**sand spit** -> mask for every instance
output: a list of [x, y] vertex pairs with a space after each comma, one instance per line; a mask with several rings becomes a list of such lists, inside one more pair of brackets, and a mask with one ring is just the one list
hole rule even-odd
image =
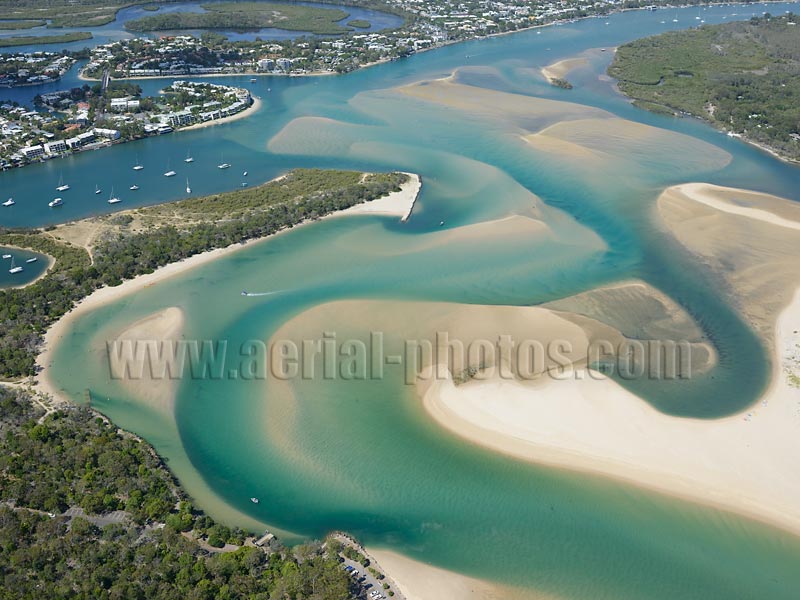
[[720, 278], [728, 285], [728, 293], [737, 307], [764, 339], [771, 343], [778, 314], [789, 303], [800, 280], [800, 205], [768, 194], [704, 184], [686, 184], [667, 188], [658, 199], [655, 211], [660, 221], [679, 243], [701, 259], [715, 277]]
[[588, 65], [590, 61], [585, 57], [576, 57], [562, 60], [561, 60], [541, 68], [540, 72], [545, 79], [552, 84], [555, 79], [565, 79], [570, 72], [578, 68]]
[[412, 173], [406, 173], [410, 179], [400, 186], [400, 190], [378, 199], [372, 201], [359, 204], [338, 213], [342, 215], [355, 214], [375, 214], [401, 217], [401, 222], [407, 221], [410, 217], [422, 186], [421, 178], [417, 175]]

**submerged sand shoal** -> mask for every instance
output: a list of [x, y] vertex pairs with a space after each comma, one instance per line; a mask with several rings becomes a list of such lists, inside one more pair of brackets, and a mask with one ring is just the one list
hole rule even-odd
[[[666, 190], [659, 208], [662, 214], [675, 210], [679, 215], [669, 222], [687, 247], [706, 256], [740, 254], [744, 273], [734, 268], [727, 271], [734, 297], [762, 330], [769, 324], [771, 332], [765, 339], [776, 340], [772, 384], [756, 405], [743, 413], [714, 421], [666, 416], [610, 379], [601, 378], [577, 366], [572, 377], [527, 383], [494, 378], [457, 385], [443, 379], [421, 389], [426, 410], [443, 427], [478, 444], [526, 460], [607, 475], [670, 494], [735, 511], [800, 533], [800, 397], [796, 376], [800, 357], [800, 234], [784, 221], [798, 214], [795, 205], [775, 197], [764, 198], [763, 206], [783, 208], [780, 213], [754, 206], [760, 194], [729, 189], [723, 194], [708, 185]], [[737, 203], [724, 199], [732, 194]]]
[[[78, 318], [100, 307], [117, 301], [132, 293], [179, 275], [257, 243], [264, 242], [267, 238], [255, 239], [194, 255], [181, 261], [169, 264], [159, 268], [152, 273], [139, 276], [114, 287], [103, 287], [78, 302], [75, 307], [48, 328], [44, 335], [42, 349], [36, 360], [38, 372], [37, 383], [40, 389], [62, 401], [70, 401], [52, 379], [49, 367], [52, 363], [54, 348], [68, 332]], [[412, 174], [402, 191], [392, 200], [393, 206], [385, 206], [384, 210], [406, 217], [410, 214], [416, 199], [416, 193], [412, 194], [413, 190], [419, 191], [421, 182], [418, 176]], [[333, 213], [325, 218], [334, 217], [341, 213]]]

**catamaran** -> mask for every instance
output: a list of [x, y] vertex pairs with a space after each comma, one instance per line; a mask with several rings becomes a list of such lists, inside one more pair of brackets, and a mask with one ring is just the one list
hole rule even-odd
[[186, 180], [186, 192], [187, 194], [191, 194], [192, 191], [190, 187], [188, 177]]
[[189, 151], [187, 151], [187, 156], [184, 160], [185, 163], [190, 163], [194, 162], [194, 160]]
[[96, 185], [96, 188], [94, 193], [97, 195], [101, 193], [103, 191], [99, 188], [100, 187]]
[[59, 184], [56, 189], [58, 191], [65, 191], [70, 189], [70, 187], [68, 184], [64, 184], [63, 181], [63, 176], [60, 176], [59, 183]]
[[23, 271], [23, 267], [15, 265], [15, 262], [13, 257], [12, 256], [11, 263], [11, 268], [9, 269], [9, 273], [14, 274]]
[[63, 199], [59, 197], [54, 199], [50, 202], [48, 204], [49, 207], [54, 208], [52, 207], [57, 207], [63, 205]]
[[26, 259], [25, 263], [33, 263], [37, 261], [38, 259], [38, 257], [33, 257]]
[[144, 167], [141, 165], [137, 156], [136, 164], [134, 165], [133, 170], [134, 170], [138, 171], [143, 169]]
[[129, 187], [129, 188], [131, 191], [135, 191], [139, 189], [139, 186], [135, 184], [134, 184]]
[[14, 198], [8, 198], [8, 200], [3, 203], [2, 202], [2, 206], [7, 207], [13, 206], [15, 203], [16, 202], [12, 199]]
[[112, 189], [111, 194], [107, 202], [110, 204], [115, 204], [121, 202], [120, 198], [114, 196], [113, 186]]

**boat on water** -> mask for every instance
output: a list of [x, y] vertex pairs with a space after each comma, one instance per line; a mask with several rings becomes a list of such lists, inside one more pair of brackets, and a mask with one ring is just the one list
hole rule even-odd
[[108, 204], [115, 204], [121, 202], [121, 198], [114, 196], [114, 192], [113, 187], [109, 198], [107, 201]]
[[170, 169], [170, 166], [168, 161], [167, 166], [167, 170], [164, 174], [165, 177], [172, 177], [176, 175], [176, 173], [175, 171]]
[[22, 271], [23, 271], [23, 267], [21, 266], [16, 265], [13, 256], [11, 259], [11, 268], [9, 269], [9, 273], [14, 274], [18, 273]]
[[130, 190], [135, 191], [139, 189], [139, 186], [135, 184], [134, 184], [129, 187]]
[[187, 155], [185, 159], [184, 160], [185, 163], [190, 163], [194, 162], [194, 158], [191, 156], [190, 152], [187, 151]]
[[141, 165], [137, 156], [136, 164], [133, 166], [133, 170], [134, 170], [138, 171], [143, 169], [144, 167]]
[[26, 261], [25, 262], [30, 264], [38, 261], [38, 257], [33, 257], [26, 259]]
[[226, 169], [230, 168], [231, 165], [227, 163], [222, 163], [218, 165], [219, 170], [220, 169]]
[[256, 497], [251, 497], [250, 500], [252, 503], [257, 504], [261, 501]]
[[188, 177], [186, 180], [186, 192], [187, 194], [191, 194], [192, 191], [190, 187]]
[[254, 77], [250, 79], [251, 84], [252, 83], [256, 83], [257, 81], [258, 80]]
[[245, 177], [248, 175], [248, 171], [244, 171], [243, 173], [243, 177], [244, 175]]
[[63, 205], [63, 199], [59, 197], [58, 197], [49, 202], [48, 205], [50, 207], [57, 207]]
[[3, 254], [2, 257], [2, 259], [8, 259], [12, 258], [12, 255], [10, 254]]
[[100, 187], [96, 185], [96, 188], [94, 193], [97, 195], [101, 193], [103, 191], [99, 188]]
[[241, 185], [241, 187], [247, 187], [248, 185], [248, 183], [246, 182], [242, 182]]
[[13, 206], [15, 203], [16, 202], [12, 199], [14, 198], [9, 198], [4, 202], [3, 201], [2, 206], [7, 207]]
[[70, 187], [68, 184], [64, 184], [63, 181], [63, 176], [60, 176], [59, 180], [59, 184], [56, 189], [58, 191], [62, 192], [70, 189]]

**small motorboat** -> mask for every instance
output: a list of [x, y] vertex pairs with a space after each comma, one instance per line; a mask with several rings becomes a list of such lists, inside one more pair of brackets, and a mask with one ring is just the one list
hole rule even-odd
[[218, 165], [219, 170], [220, 169], [226, 169], [230, 168], [231, 165], [227, 163], [222, 163]]
[[37, 261], [38, 259], [38, 257], [33, 257], [26, 259], [25, 263], [33, 263]]
[[133, 185], [132, 185], [128, 188], [132, 191], [135, 191], [139, 189], [139, 186], [135, 184]]
[[251, 497], [250, 500], [252, 503], [257, 504], [261, 501], [256, 497]]
[[52, 208], [55, 207], [62, 206], [63, 204], [63, 199], [59, 197], [54, 199], [48, 203], [48, 206]]

